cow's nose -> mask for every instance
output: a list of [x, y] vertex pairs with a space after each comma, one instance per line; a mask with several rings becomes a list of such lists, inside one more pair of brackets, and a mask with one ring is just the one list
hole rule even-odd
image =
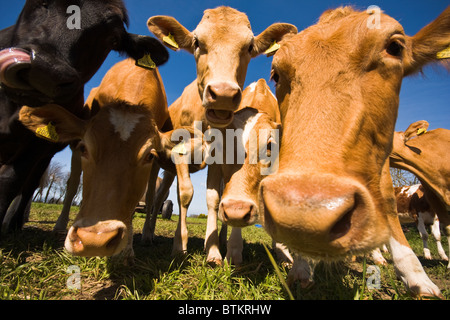
[[224, 81], [222, 82], [211, 82], [205, 87], [203, 103], [207, 108], [223, 110], [234, 111], [238, 108], [240, 102], [242, 97], [242, 91], [240, 87], [236, 84], [231, 82]]
[[364, 250], [372, 246], [381, 239], [388, 240], [388, 231], [381, 225], [382, 221], [376, 217], [374, 207], [361, 186], [349, 179], [343, 179], [329, 175], [323, 176], [308, 176], [282, 175], [268, 177], [262, 181], [260, 189], [260, 211], [264, 216], [265, 229], [273, 236], [276, 241], [284, 243], [289, 247], [313, 256], [329, 257], [346, 255], [350, 251]]
[[70, 229], [65, 241], [65, 248], [71, 253], [78, 256], [111, 256], [120, 253], [127, 243], [127, 228], [123, 222], [114, 220], [109, 221], [103, 221], [93, 225], [85, 227], [76, 226], [75, 224]]
[[227, 224], [234, 227], [243, 227], [251, 225], [255, 223], [257, 218], [256, 216], [257, 210], [256, 204], [251, 201], [245, 200], [223, 199], [220, 204], [219, 209], [219, 217]]

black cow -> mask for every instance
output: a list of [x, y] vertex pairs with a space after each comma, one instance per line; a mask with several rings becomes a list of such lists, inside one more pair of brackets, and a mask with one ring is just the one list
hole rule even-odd
[[[127, 33], [125, 27], [128, 23], [127, 12], [122, 0], [27, 0], [15, 25], [0, 31], [0, 214], [0, 226], [6, 215], [11, 216], [10, 228], [21, 228], [24, 222], [24, 212], [41, 177], [55, 153], [63, 149], [66, 145], [47, 141], [37, 137], [21, 125], [18, 119], [18, 112], [23, 105], [35, 107], [50, 103], [58, 104], [80, 117], [89, 116], [83, 111], [84, 96], [84, 85], [96, 72], [111, 50], [119, 51], [135, 59], [141, 58], [148, 53], [157, 66], [168, 60], [167, 50], [154, 38]], [[78, 26], [73, 27], [71, 11], [69, 5], [76, 5], [80, 20]]]

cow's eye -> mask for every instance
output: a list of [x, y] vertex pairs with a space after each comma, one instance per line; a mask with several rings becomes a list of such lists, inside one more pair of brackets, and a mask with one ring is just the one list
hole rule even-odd
[[386, 52], [392, 56], [399, 57], [400, 57], [403, 51], [403, 47], [400, 43], [396, 41], [392, 41], [388, 46], [386, 49]]
[[273, 69], [272, 69], [270, 77], [270, 80], [275, 82], [275, 84], [278, 84], [279, 80], [279, 74]]
[[194, 40], [194, 47], [195, 49], [199, 48], [200, 44], [199, 45], [199, 41], [197, 37], [195, 37]]
[[157, 154], [155, 149], [149, 149], [145, 154], [143, 158], [143, 163], [146, 164], [151, 163]]
[[77, 146], [77, 147], [80, 152], [82, 157], [84, 158], [88, 158], [88, 151], [86, 146], [84, 142], [80, 141]]
[[146, 162], [150, 162], [154, 159], [154, 155], [152, 153], [148, 153], [145, 158], [144, 161]]
[[393, 57], [400, 58], [401, 58], [405, 47], [405, 40], [403, 35], [401, 34], [396, 34], [391, 37], [387, 43], [386, 48], [385, 50], [387, 54]]
[[254, 45], [252, 44], [251, 43], [248, 49], [249, 53], [253, 53], [252, 52], [254, 48]]

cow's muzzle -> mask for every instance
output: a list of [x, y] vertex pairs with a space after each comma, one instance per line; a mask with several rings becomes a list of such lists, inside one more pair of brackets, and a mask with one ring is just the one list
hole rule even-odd
[[349, 178], [338, 177], [330, 174], [324, 175], [313, 175], [280, 174], [268, 177], [262, 181], [260, 188], [260, 211], [264, 218], [264, 225], [269, 234], [277, 241], [286, 244], [289, 248], [315, 258], [326, 259], [341, 259], [349, 254], [365, 252], [386, 242], [389, 236], [389, 228], [386, 228], [386, 220], [383, 214], [378, 213], [369, 192], [365, 187]]
[[65, 244], [66, 251], [78, 256], [112, 256], [118, 254], [126, 247], [128, 240], [128, 234], [126, 225], [122, 221], [114, 220], [102, 221], [92, 225], [84, 226], [82, 225], [88, 224], [82, 220], [80, 220], [71, 227], [66, 237]]

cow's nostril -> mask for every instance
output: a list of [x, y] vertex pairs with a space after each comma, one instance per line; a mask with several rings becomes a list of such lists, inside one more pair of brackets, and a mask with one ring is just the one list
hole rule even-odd
[[232, 100], [234, 104], [238, 105], [241, 101], [242, 95], [241, 90], [238, 90], [236, 94], [234, 96]]
[[121, 228], [120, 227], [117, 231], [116, 235], [111, 238], [106, 244], [105, 247], [108, 249], [113, 249], [117, 247], [120, 243], [122, 239], [124, 230]]
[[331, 229], [329, 233], [329, 241], [333, 241], [340, 238], [344, 236], [350, 231], [351, 227], [351, 221], [353, 213], [356, 207], [356, 202], [355, 200], [355, 205], [346, 212], [334, 225]]
[[208, 92], [210, 96], [210, 97], [212, 100], [216, 100], [217, 96], [215, 92], [213, 90], [211, 86], [208, 86]]

